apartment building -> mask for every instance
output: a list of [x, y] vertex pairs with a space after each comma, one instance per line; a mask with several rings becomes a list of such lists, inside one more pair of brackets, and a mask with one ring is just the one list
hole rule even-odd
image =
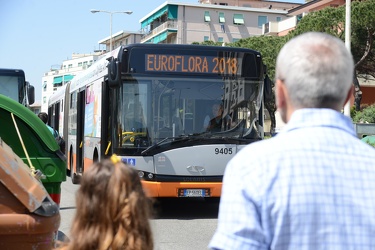
[[[142, 33], [140, 32], [123, 31], [125, 30], [117, 32], [116, 33], [112, 35], [112, 50], [120, 46], [125, 45], [137, 43], [140, 43], [142, 35]], [[100, 44], [105, 45], [106, 45], [107, 51], [109, 51], [110, 43], [110, 36], [109, 36], [97, 42]]]
[[223, 0], [225, 1], [219, 0], [199, 0], [199, 3], [204, 4], [211, 4], [225, 6], [247, 7], [256, 8], [263, 8], [276, 9], [287, 10], [295, 7], [301, 4], [295, 4], [297, 3], [287, 2], [269, 1], [255, 0]]
[[[170, 2], [166, 2], [152, 11], [140, 20], [142, 33], [144, 33], [140, 42], [143, 43], [165, 43], [188, 44], [195, 42], [209, 41], [228, 43], [238, 41], [239, 39], [262, 35], [262, 25], [269, 22], [279, 22], [287, 18], [288, 10], [299, 6], [302, 4], [294, 3], [284, 3], [268, 1], [233, 1], [226, 3], [208, 3], [201, 1], [203, 3], [191, 4]], [[233, 2], [241, 2], [241, 5], [235, 6], [229, 5]]]
[[270, 21], [264, 24], [262, 30], [262, 34], [267, 35], [282, 36], [287, 35], [289, 31], [293, 30], [301, 19], [310, 12], [317, 11], [322, 9], [326, 7], [337, 7], [345, 4], [346, 0], [314, 0], [308, 2], [304, 4], [293, 8], [289, 10], [287, 14], [288, 18], [279, 22]]
[[98, 50], [91, 54], [77, 54], [73, 53], [72, 58], [67, 60], [63, 61], [62, 65], [54, 66], [51, 67], [50, 71], [46, 72], [42, 78], [42, 98], [40, 110], [42, 112], [48, 112], [48, 101], [50, 96], [57, 91], [58, 88], [64, 85], [73, 79], [75, 75], [76, 75], [83, 71], [92, 65], [105, 51]]

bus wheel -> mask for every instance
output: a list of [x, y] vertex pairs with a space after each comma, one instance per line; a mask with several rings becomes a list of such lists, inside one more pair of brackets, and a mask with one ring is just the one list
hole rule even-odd
[[80, 182], [80, 177], [73, 171], [71, 174], [71, 179], [73, 184], [79, 184]]

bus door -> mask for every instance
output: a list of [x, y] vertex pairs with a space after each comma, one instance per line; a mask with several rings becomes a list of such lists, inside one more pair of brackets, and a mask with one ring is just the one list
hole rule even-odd
[[77, 118], [80, 117], [82, 118], [78, 119], [77, 120], [77, 125], [76, 146], [77, 144], [76, 151], [76, 169], [77, 173], [83, 173], [84, 165], [84, 153], [83, 155], [84, 149], [84, 123], [85, 111], [84, 113], [85, 107], [85, 90], [83, 90], [78, 93], [77, 102]]
[[110, 113], [110, 111], [113, 111], [112, 102], [114, 98], [110, 98], [110, 90], [106, 81], [102, 82], [102, 92], [101, 125], [101, 131], [100, 158], [103, 158], [107, 156], [112, 154], [112, 140], [111, 138], [112, 132], [111, 128], [113, 123], [110, 119], [113, 117]]
[[52, 112], [50, 116], [51, 122], [50, 126], [59, 132], [60, 135], [59, 127], [59, 123], [60, 109], [60, 102], [58, 102], [54, 104], [51, 111], [53, 111]]

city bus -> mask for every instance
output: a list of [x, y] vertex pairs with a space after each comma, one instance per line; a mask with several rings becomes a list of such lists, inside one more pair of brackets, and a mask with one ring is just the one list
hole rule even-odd
[[20, 69], [12, 69], [0, 68], [0, 94], [4, 95], [14, 100], [27, 107], [35, 102], [35, 88], [26, 80], [24, 71]]
[[[223, 175], [227, 162], [242, 148], [248, 144], [261, 140], [264, 136], [264, 121], [263, 100], [265, 68], [260, 53], [251, 49], [195, 45], [160, 44], [133, 44], [126, 46], [122, 46], [106, 54], [88, 69], [74, 78], [63, 90], [51, 97], [49, 104], [49, 112], [53, 120], [62, 122], [67, 151], [68, 171], [73, 183], [79, 184], [80, 178], [92, 163], [115, 154], [126, 164], [137, 169], [147, 195], [151, 197], [220, 197]], [[207, 121], [219, 122], [214, 131], [207, 128]]]

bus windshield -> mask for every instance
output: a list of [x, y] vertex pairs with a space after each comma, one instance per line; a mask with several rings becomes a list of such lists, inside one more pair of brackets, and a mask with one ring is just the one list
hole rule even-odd
[[24, 71], [19, 69], [10, 69], [0, 68], [0, 94], [8, 97], [24, 105], [24, 106], [28, 106], [34, 103], [35, 99], [35, 89], [30, 83], [26, 81]]
[[[117, 96], [113, 114], [117, 115], [113, 134], [119, 134], [118, 141], [114, 143], [116, 148], [145, 148], [164, 141], [168, 138], [174, 138], [192, 136], [204, 139], [229, 137], [254, 139], [259, 138], [256, 123], [258, 119], [262, 95], [262, 84], [242, 78], [231, 79], [215, 78], [206, 78], [163, 77], [153, 78], [133, 76], [130, 80], [125, 80], [120, 88], [116, 90]], [[236, 92], [235, 96], [239, 96], [238, 91], [243, 91], [243, 100], [234, 100], [232, 94]]]
[[19, 76], [4, 76], [0, 75], [0, 93], [12, 99], [21, 102], [19, 103], [23, 103], [23, 100], [19, 98], [23, 97], [22, 93], [23, 92], [18, 90], [23, 90], [23, 87], [25, 83], [25, 79], [21, 75]]

